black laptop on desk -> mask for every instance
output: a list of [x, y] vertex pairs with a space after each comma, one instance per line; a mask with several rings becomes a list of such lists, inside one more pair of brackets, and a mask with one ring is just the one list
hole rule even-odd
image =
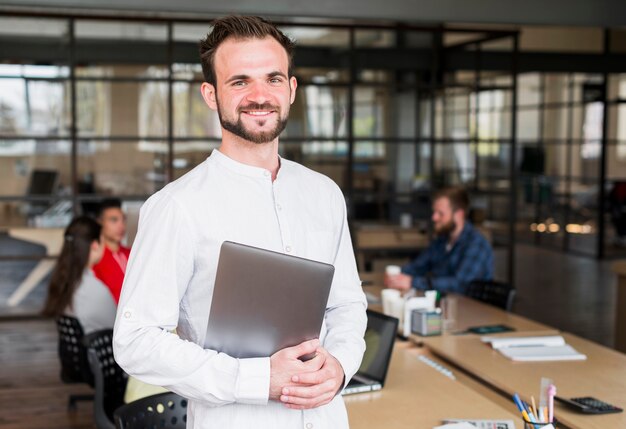
[[371, 310], [367, 310], [368, 323], [365, 335], [366, 349], [362, 363], [359, 369], [341, 393], [344, 395], [379, 390], [383, 387], [387, 374], [399, 322], [397, 318], [391, 317]]

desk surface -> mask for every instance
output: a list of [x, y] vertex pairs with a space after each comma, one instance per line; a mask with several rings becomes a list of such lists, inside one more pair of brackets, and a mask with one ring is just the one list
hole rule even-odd
[[447, 377], [418, 359], [419, 354], [429, 355], [426, 350], [396, 342], [385, 387], [381, 391], [344, 396], [344, 400], [346, 404], [352, 429], [386, 428], [391, 427], [397, 429], [428, 429], [440, 425], [443, 419], [454, 418], [489, 419], [506, 419], [513, 420], [518, 428], [522, 422], [519, 416], [489, 400], [463, 384]]
[[[423, 339], [423, 344], [432, 352], [509, 395], [519, 393], [522, 398], [529, 400], [531, 395], [538, 397], [541, 376], [552, 378], [557, 388], [557, 394], [564, 397], [591, 396], [626, 409], [626, 355], [620, 353], [571, 334], [563, 334], [566, 342], [588, 357], [586, 361], [561, 362], [513, 362], [480, 341], [479, 336], [442, 336]], [[626, 413], [597, 416], [588, 416], [569, 411], [567, 408], [557, 405], [556, 414], [557, 418], [569, 427], [584, 429], [626, 428]]]
[[[463, 296], [454, 294], [449, 294], [445, 299], [451, 301], [455, 320], [450, 332], [456, 332], [465, 330], [470, 327], [488, 325], [503, 324], [511, 327], [520, 332], [531, 331], [542, 331], [542, 334], [555, 334], [559, 332], [551, 327], [515, 314], [501, 310], [497, 308]], [[380, 296], [381, 287], [375, 286], [364, 286], [363, 290], [376, 296]], [[380, 276], [375, 276], [361, 275], [362, 280], [377, 282]], [[369, 307], [381, 312], [380, 305], [374, 305]], [[415, 336], [414, 339], [418, 343], [423, 337]]]

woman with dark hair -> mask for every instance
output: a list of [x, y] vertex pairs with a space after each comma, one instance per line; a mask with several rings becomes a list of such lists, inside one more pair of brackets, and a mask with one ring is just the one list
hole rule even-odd
[[43, 311], [43, 315], [55, 318], [63, 314], [75, 317], [80, 321], [85, 334], [101, 329], [113, 328], [116, 312], [116, 306], [112, 296], [107, 287], [95, 277], [92, 268], [102, 257], [104, 246], [100, 238], [101, 226], [94, 220], [84, 215], [73, 220], [65, 231], [63, 247], [50, 281], [47, 299]]

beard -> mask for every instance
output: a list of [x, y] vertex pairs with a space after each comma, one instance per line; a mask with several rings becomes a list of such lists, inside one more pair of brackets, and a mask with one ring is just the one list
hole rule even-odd
[[438, 226], [435, 225], [435, 233], [439, 236], [448, 236], [455, 230], [457, 225], [456, 224], [454, 220], [450, 220], [449, 222], [442, 224]]
[[[289, 110], [286, 111], [284, 117], [279, 107], [268, 103], [261, 104], [253, 103], [237, 108], [237, 121], [225, 117], [222, 112], [219, 101], [217, 103], [218, 117], [222, 128], [247, 141], [257, 144], [263, 144], [268, 143], [276, 139], [286, 127], [287, 123]], [[247, 110], [271, 110], [277, 112], [279, 118], [273, 129], [265, 131], [254, 132], [246, 128], [241, 118], [242, 112]], [[256, 119], [256, 120], [262, 127], [268, 119]]]

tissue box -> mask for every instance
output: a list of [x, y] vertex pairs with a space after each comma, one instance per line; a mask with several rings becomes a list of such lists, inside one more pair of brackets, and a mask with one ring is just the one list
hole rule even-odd
[[437, 308], [434, 310], [416, 309], [411, 312], [411, 332], [418, 335], [427, 336], [440, 335], [442, 332], [442, 317], [441, 310]]

